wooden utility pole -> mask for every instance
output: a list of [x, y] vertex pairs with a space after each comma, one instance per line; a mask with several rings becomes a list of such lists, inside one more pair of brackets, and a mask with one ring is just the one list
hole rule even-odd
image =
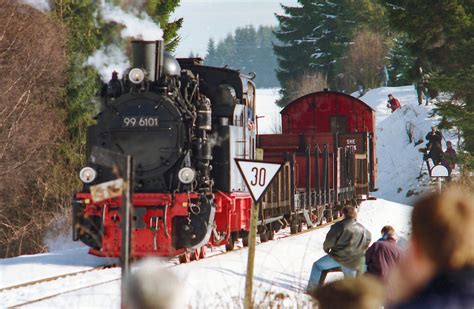
[[245, 309], [251, 309], [253, 306], [252, 292], [253, 290], [253, 279], [254, 265], [256, 245], [256, 236], [258, 216], [260, 206], [260, 202], [254, 204], [251, 210], [250, 225], [249, 237], [248, 256], [247, 268], [246, 281], [245, 291], [244, 306]]
[[[256, 245], [256, 237], [259, 209], [261, 205], [260, 201], [274, 178], [278, 173], [283, 165], [279, 163], [268, 162], [252, 160], [234, 159], [254, 201], [250, 213], [249, 239], [247, 268], [245, 292], [244, 305], [244, 309], [250, 309], [253, 305], [252, 292], [253, 294], [253, 282], [254, 264]], [[263, 159], [263, 152], [260, 151], [256, 153]]]
[[122, 278], [122, 283], [125, 277], [129, 275], [130, 270], [131, 258], [131, 251], [132, 243], [131, 235], [132, 204], [132, 169], [133, 161], [131, 156], [126, 156], [125, 164], [121, 166], [121, 170], [125, 172], [124, 177], [124, 185], [122, 197], [122, 235], [121, 256]]

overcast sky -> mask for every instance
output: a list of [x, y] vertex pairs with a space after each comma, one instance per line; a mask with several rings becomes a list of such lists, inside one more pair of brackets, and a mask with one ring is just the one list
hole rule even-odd
[[181, 38], [181, 42], [176, 51], [176, 55], [180, 57], [187, 57], [192, 52], [201, 56], [205, 56], [209, 38], [213, 38], [217, 41], [224, 38], [228, 33], [232, 32], [238, 27], [249, 25], [259, 26], [260, 25], [276, 25], [277, 21], [274, 14], [283, 12], [280, 6], [280, 2], [286, 5], [297, 5], [297, 0], [182, 0], [181, 5], [172, 16], [172, 19], [182, 17], [184, 18], [184, 24], [180, 32]]

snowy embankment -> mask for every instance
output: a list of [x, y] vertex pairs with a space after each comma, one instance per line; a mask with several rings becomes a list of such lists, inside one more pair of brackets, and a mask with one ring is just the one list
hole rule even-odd
[[[276, 299], [284, 299], [283, 304], [290, 308], [307, 304], [309, 299], [303, 292], [306, 286], [312, 264], [317, 259], [324, 255], [322, 245], [329, 227], [325, 227], [305, 234], [284, 238], [258, 245], [256, 253], [254, 287], [256, 303], [266, 307]], [[170, 268], [183, 282], [183, 296], [192, 308], [238, 308], [243, 302], [247, 256], [247, 248], [237, 251]], [[85, 251], [70, 250], [65, 253], [47, 254], [0, 260], [0, 288], [16, 283], [82, 269], [103, 264], [104, 260], [87, 256]], [[409, 232], [411, 207], [379, 199], [379, 200], [364, 202], [360, 208], [359, 221], [371, 231], [373, 240], [378, 239], [382, 227], [387, 224], [393, 225], [400, 236], [406, 238]], [[120, 281], [109, 283], [63, 295], [28, 306], [35, 308], [120, 308]], [[15, 294], [15, 290], [0, 292], [0, 301], [24, 296]], [[337, 273], [329, 276], [329, 280], [342, 277]], [[163, 261], [163, 268], [171, 265], [169, 261]], [[50, 289], [55, 289], [54, 282], [50, 282]], [[282, 231], [280, 235], [286, 236], [289, 231]], [[12, 277], [18, 277], [23, 280], [12, 280]]]
[[[418, 194], [429, 189], [426, 185], [428, 179], [426, 165], [422, 169], [426, 175], [419, 180], [423, 160], [423, 156], [418, 149], [426, 147], [425, 137], [433, 125], [437, 125], [440, 119], [432, 114], [434, 105], [418, 105], [417, 96], [414, 85], [399, 87], [382, 87], [370, 91], [360, 98], [376, 111], [377, 133], [377, 147], [378, 173], [377, 186], [379, 190], [374, 195], [388, 200], [411, 205]], [[393, 94], [403, 106], [392, 114], [387, 106], [388, 94]], [[442, 131], [446, 140], [451, 140], [456, 149], [456, 142], [454, 134], [449, 131]], [[443, 149], [447, 148], [443, 142]]]

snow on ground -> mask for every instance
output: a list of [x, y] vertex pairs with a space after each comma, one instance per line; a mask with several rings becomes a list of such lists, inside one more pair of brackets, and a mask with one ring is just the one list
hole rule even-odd
[[269, 89], [257, 89], [256, 108], [256, 113], [258, 117], [264, 116], [258, 119], [258, 134], [273, 134], [281, 132], [281, 118], [280, 114], [281, 108], [275, 104], [276, 101], [279, 97], [279, 88], [273, 88]]
[[[440, 119], [432, 114], [434, 105], [418, 105], [417, 94], [414, 85], [399, 87], [382, 87], [370, 91], [360, 98], [376, 111], [377, 133], [377, 147], [378, 173], [377, 186], [380, 190], [374, 194], [384, 199], [406, 204], [412, 204], [418, 193], [429, 189], [423, 185], [427, 181], [427, 177], [420, 182], [417, 178], [423, 163], [422, 154], [419, 149], [425, 147], [426, 142], [425, 137], [433, 125], [437, 125]], [[389, 93], [400, 101], [402, 107], [393, 113], [386, 107]], [[451, 140], [456, 149], [455, 137], [451, 132], [442, 131], [446, 140]], [[414, 145], [418, 141], [422, 142], [418, 145]], [[443, 149], [447, 148], [443, 142]], [[428, 171], [424, 165], [424, 172]]]
[[[284, 307], [293, 308], [298, 304], [300, 308], [309, 307], [309, 298], [303, 294], [313, 262], [323, 255], [322, 245], [329, 226], [305, 234], [271, 241], [257, 246], [255, 265], [254, 287], [256, 303], [268, 308], [271, 300], [280, 295], [287, 295]], [[233, 308], [240, 307], [243, 301], [247, 258], [247, 248], [237, 251], [170, 268], [183, 282], [183, 297], [192, 308]], [[0, 260], [0, 286], [5, 287], [16, 281], [9, 278], [18, 274], [22, 279], [15, 282], [50, 276], [56, 271], [57, 274], [86, 268], [104, 263], [99, 259], [87, 256], [83, 250], [73, 253], [69, 251], [52, 255], [39, 255]], [[386, 224], [394, 225], [400, 236], [407, 238], [409, 232], [411, 207], [379, 199], [374, 201], [367, 201], [362, 204], [359, 214], [359, 221], [371, 231], [373, 240], [378, 240], [381, 229]], [[120, 308], [120, 281], [114, 281], [109, 283], [70, 293], [28, 306], [34, 308]], [[15, 298], [23, 299], [24, 295], [16, 295], [14, 290], [0, 293], [0, 305], [8, 300], [10, 304]], [[111, 270], [99, 280], [105, 281], [117, 274], [117, 270]], [[49, 288], [53, 290], [64, 288], [64, 284], [55, 288], [55, 282], [50, 282]], [[342, 273], [329, 275], [329, 280], [342, 277]], [[67, 284], [73, 286], [80, 284], [74, 281]], [[169, 267], [170, 263], [165, 261], [162, 266]], [[82, 276], [76, 280], [85, 280]], [[288, 230], [281, 233], [288, 234]]]

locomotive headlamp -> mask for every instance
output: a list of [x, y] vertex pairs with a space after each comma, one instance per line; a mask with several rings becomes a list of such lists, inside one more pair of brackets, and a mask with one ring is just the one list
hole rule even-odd
[[183, 167], [185, 168], [180, 169], [178, 173], [178, 177], [180, 181], [184, 184], [189, 184], [193, 182], [196, 176], [196, 172], [191, 168], [187, 167]]
[[86, 183], [86, 184], [90, 183], [94, 181], [97, 175], [97, 173], [93, 168], [89, 167], [83, 167], [79, 173], [79, 176], [82, 182]]
[[145, 77], [145, 74], [143, 70], [138, 68], [134, 68], [132, 69], [131, 69], [128, 75], [130, 81], [135, 84], [139, 84], [143, 82]]

